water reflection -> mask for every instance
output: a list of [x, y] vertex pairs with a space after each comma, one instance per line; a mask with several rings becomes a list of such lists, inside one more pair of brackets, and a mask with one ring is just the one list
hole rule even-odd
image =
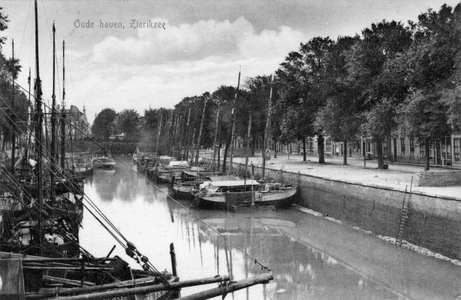
[[[308, 245], [301, 243], [295, 238], [285, 234], [286, 229], [296, 229], [296, 224], [289, 214], [280, 214], [276, 212], [268, 212], [260, 213], [256, 216], [245, 214], [237, 214], [215, 211], [194, 210], [193, 213], [200, 217], [206, 224], [199, 222], [179, 209], [174, 213], [181, 215], [180, 220], [190, 219], [197, 229], [200, 243], [212, 245], [215, 249], [214, 260], [216, 264], [228, 263], [227, 269], [232, 274], [236, 260], [245, 269], [245, 276], [252, 276], [261, 272], [261, 267], [254, 263], [253, 259], [244, 255], [240, 256], [236, 248], [240, 248], [270, 267], [275, 279], [266, 287], [266, 296], [270, 294], [269, 299], [401, 299], [400, 295], [356, 272], [345, 264], [326, 254]], [[225, 242], [220, 236], [225, 237], [233, 243]], [[234, 260], [227, 261], [232, 255]], [[225, 261], [220, 257], [225, 256]]]
[[[404, 270], [389, 270], [386, 265], [376, 267], [376, 262], [366, 262], [367, 257], [360, 248], [369, 246], [384, 257], [386, 263], [388, 249], [385, 244], [377, 243], [375, 237], [357, 235], [354, 230], [345, 226], [290, 209], [274, 212], [246, 213], [236, 214], [212, 210], [186, 210], [188, 202], [175, 202], [167, 199], [168, 187], [154, 188], [129, 168], [119, 165], [113, 174], [95, 172], [84, 188], [87, 194], [143, 254], [147, 255], [158, 270], [171, 269], [168, 245], [174, 241], [177, 255], [177, 269], [182, 280], [210, 277], [217, 274], [230, 275], [237, 281], [266, 271], [254, 261], [254, 257], [273, 272], [274, 280], [269, 283], [233, 293], [233, 299], [282, 299], [286, 300], [303, 299], [432, 299], [441, 292], [448, 291], [452, 294], [457, 294], [455, 279], [460, 278], [461, 272], [417, 256], [414, 265], [427, 265], [426, 272], [443, 268], [450, 271], [450, 277], [436, 276], [451, 286], [445, 287], [430, 286], [425, 282], [424, 290], [418, 294], [418, 275], [413, 277]], [[81, 234], [82, 245], [96, 256], [105, 256], [115, 242], [93, 218], [86, 213]], [[406, 252], [394, 248], [390, 251], [399, 251], [395, 259], [389, 255], [389, 262], [396, 259], [411, 263]], [[114, 252], [132, 265], [136, 266], [119, 245]], [[206, 286], [183, 290], [183, 296], [214, 287]]]

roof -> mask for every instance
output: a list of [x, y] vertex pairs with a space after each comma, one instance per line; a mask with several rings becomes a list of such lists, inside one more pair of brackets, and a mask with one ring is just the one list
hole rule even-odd
[[238, 186], [253, 185], [257, 186], [261, 184], [255, 180], [230, 180], [228, 181], [224, 181], [210, 182], [212, 186], [216, 187], [229, 186]]

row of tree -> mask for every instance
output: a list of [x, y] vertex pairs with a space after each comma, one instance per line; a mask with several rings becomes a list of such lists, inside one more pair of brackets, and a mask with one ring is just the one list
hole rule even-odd
[[[240, 89], [228, 86], [222, 86], [212, 93], [207, 92], [200, 96], [186, 97], [172, 109], [145, 110], [143, 118], [135, 110], [126, 110], [118, 114], [110, 109], [103, 110], [97, 117], [92, 128], [93, 135], [101, 139], [107, 139], [111, 133], [123, 132], [130, 137], [155, 143], [164, 151], [192, 147], [198, 143], [203, 147], [212, 147], [216, 141], [227, 150], [233, 137], [241, 137], [245, 144], [251, 142], [252, 152], [257, 145], [265, 145], [264, 139], [269, 93], [272, 88], [272, 100], [271, 139], [282, 142], [303, 141], [305, 146], [306, 137], [318, 135], [319, 162], [324, 163], [323, 146], [323, 136], [328, 135], [334, 140], [342, 142], [346, 145], [361, 136], [372, 137], [376, 143], [379, 168], [384, 166], [383, 144], [398, 132], [415, 140], [421, 146], [426, 148], [426, 169], [429, 168], [429, 148], [431, 144], [461, 129], [460, 77], [461, 73], [461, 3], [454, 8], [444, 5], [437, 11], [429, 10], [418, 17], [418, 21], [405, 24], [393, 21], [383, 21], [363, 30], [361, 35], [340, 37], [335, 40], [325, 37], [316, 37], [300, 45], [298, 50], [289, 53], [274, 74], [274, 80], [269, 76], [259, 76], [247, 78]], [[203, 132], [198, 140], [203, 115]], [[250, 136], [247, 136], [251, 122]], [[163, 138], [158, 139], [159, 132]]]
[[[4, 151], [7, 145], [11, 144], [13, 128], [17, 135], [21, 132], [26, 132], [28, 128], [27, 127], [29, 100], [25, 93], [21, 91], [19, 85], [12, 85], [13, 79], [16, 80], [21, 70], [21, 67], [18, 59], [13, 56], [9, 59], [6, 58], [4, 54], [8, 48], [10, 54], [14, 51], [13, 42], [10, 47], [6, 47], [6, 38], [1, 36], [0, 37], [0, 135], [1, 151]], [[4, 14], [0, 6], [0, 33], [8, 28], [9, 17]]]

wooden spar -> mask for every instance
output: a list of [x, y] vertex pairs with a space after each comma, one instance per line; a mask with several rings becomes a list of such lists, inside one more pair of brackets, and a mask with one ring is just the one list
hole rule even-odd
[[66, 117], [65, 112], [65, 43], [63, 40], [63, 86], [62, 99], [61, 120], [61, 166], [64, 170], [65, 166], [65, 122]]
[[214, 144], [213, 147], [214, 148], [213, 155], [213, 163], [212, 161], [213, 166], [213, 170], [216, 171], [216, 161], [215, 163], [217, 149], [218, 147], [217, 142], [219, 126], [219, 121], [220, 107], [220, 103], [218, 100], [218, 106], [216, 115], [215, 130]]
[[[47, 275], [43, 275], [43, 280], [58, 283], [64, 284], [70, 286], [80, 287], [81, 285], [81, 281], [79, 280], [75, 280], [63, 278]], [[95, 283], [87, 281], [84, 281], [84, 286], [95, 286]]]
[[194, 127], [193, 133], [191, 141], [191, 145], [190, 149], [191, 155], [191, 166], [193, 162], [192, 163], [193, 157], [193, 150], [192, 150], [194, 145], [193, 144], [194, 139], [195, 141], [196, 128]]
[[168, 128], [167, 132], [169, 137], [168, 142], [168, 148], [170, 152], [169, 153], [172, 157], [173, 155], [173, 150], [172, 152], [173, 146], [173, 142], [174, 142], [172, 138], [173, 136], [173, 126], [174, 110], [171, 110], [171, 114], [168, 123]]
[[51, 119], [51, 148], [50, 155], [51, 153], [50, 164], [50, 187], [51, 199], [54, 199], [56, 194], [55, 189], [55, 169], [56, 147], [56, 106], [55, 83], [55, 64], [56, 58], [55, 35], [56, 31], [55, 28], [55, 24], [53, 23], [52, 31], [53, 35], [53, 55], [52, 53], [53, 64], [52, 77], [53, 81], [52, 86], [52, 96]]
[[36, 102], [36, 137], [35, 135], [36, 146], [35, 144], [36, 149], [37, 167], [38, 173], [37, 188], [38, 192], [39, 214], [38, 226], [39, 230], [39, 241], [40, 255], [44, 254], [43, 253], [42, 247], [44, 243], [43, 226], [42, 218], [43, 204], [43, 181], [42, 174], [43, 170], [42, 159], [43, 155], [42, 134], [42, 98], [41, 83], [39, 67], [39, 53], [38, 30], [38, 15], [37, 0], [34, 1], [35, 19], [35, 34], [36, 70], [36, 80], [35, 84]]
[[268, 110], [266, 124], [264, 140], [264, 146], [262, 156], [263, 160], [262, 161], [262, 177], [264, 180], [265, 176], [266, 155], [266, 154], [269, 144], [270, 129], [272, 104], [272, 84], [273, 78], [271, 74], [270, 83], [271, 84], [270, 91], [268, 107]]
[[232, 124], [231, 135], [231, 139], [230, 144], [231, 142], [230, 157], [230, 163], [229, 167], [232, 172], [233, 156], [233, 149], [235, 128], [236, 118], [235, 110], [236, 108], [236, 102], [238, 97], [238, 93], [239, 89], [241, 72], [239, 71], [238, 79], [238, 83], [234, 99], [233, 103], [232, 112]]
[[15, 104], [15, 100], [14, 96], [15, 92], [15, 70], [14, 49], [14, 40], [12, 40], [12, 63], [13, 61], [12, 70], [12, 92], [11, 109], [12, 113], [11, 118], [12, 127], [11, 134], [11, 173], [14, 177], [15, 167], [15, 160], [16, 136], [14, 128], [15, 124], [14, 119], [15, 121], [15, 112], [14, 114], [15, 108], [14, 110]]
[[188, 150], [189, 145], [188, 141], [189, 137], [189, 131], [190, 133], [189, 127], [190, 119], [191, 109], [189, 106], [187, 122], [185, 132], [185, 136], [184, 151], [184, 155], [183, 160], [187, 161], [188, 159], [188, 154], [189, 148]]
[[205, 115], [206, 105], [207, 98], [205, 96], [204, 98], [204, 104], [203, 108], [201, 122], [198, 137], [197, 141], [196, 150], [195, 164], [198, 165], [199, 153], [200, 146], [203, 127]]
[[159, 154], [159, 145], [161, 130], [162, 120], [163, 114], [161, 113], [161, 109], [159, 110], [160, 118], [160, 119], [158, 123], [158, 129], [156, 145], [156, 152], [158, 156]]
[[[144, 286], [158, 282], [157, 278], [153, 277], [148, 277], [146, 278], [132, 279], [124, 281], [120, 281], [112, 283], [101, 285], [91, 286], [87, 286], [69, 289], [63, 289], [59, 291], [59, 296], [65, 296], [74, 295], [87, 294], [111, 289], [122, 288], [127, 288], [139, 286]], [[27, 300], [38, 299], [42, 299], [56, 296], [56, 292], [55, 291], [51, 292], [47, 292], [31, 293], [26, 295]], [[81, 285], [80, 280], [79, 283]]]
[[229, 293], [245, 288], [258, 284], [265, 284], [269, 282], [269, 281], [273, 279], [273, 275], [269, 273], [248, 278], [235, 282], [231, 282], [230, 284], [204, 291], [191, 295], [176, 299], [179, 300], [199, 300], [208, 299], [222, 295], [224, 296]]
[[[225, 276], [215, 276], [215, 277], [177, 282], [170, 282], [170, 286], [168, 287], [163, 284], [158, 284], [150, 286], [145, 286], [129, 288], [124, 288], [127, 286], [123, 285], [123, 289], [119, 290], [110, 291], [94, 293], [96, 291], [102, 286], [89, 287], [85, 288], [80, 288], [79, 290], [85, 289], [88, 293], [74, 296], [62, 297], [57, 298], [60, 300], [96, 300], [140, 294], [150, 293], [165, 290], [174, 290], [186, 287], [201, 285], [220, 282], [229, 281], [229, 276]], [[62, 292], [64, 293], [73, 293], [76, 289], [68, 290]], [[26, 299], [40, 299], [38, 298], [26, 297]], [[114, 286], [110, 287], [114, 289]], [[53, 294], [56, 296], [56, 293]]]
[[182, 130], [181, 131], [182, 127], [181, 125], [182, 123], [182, 115], [178, 115], [176, 119], [176, 129], [175, 140], [175, 144], [177, 147], [175, 146], [175, 152], [174, 157], [179, 157], [180, 155], [181, 144], [182, 140], [181, 138]]
[[251, 132], [252, 116], [250, 111], [249, 125], [248, 126], [247, 139], [245, 164], [245, 176], [247, 175], [248, 171], [248, 164], [250, 148], [251, 134]]

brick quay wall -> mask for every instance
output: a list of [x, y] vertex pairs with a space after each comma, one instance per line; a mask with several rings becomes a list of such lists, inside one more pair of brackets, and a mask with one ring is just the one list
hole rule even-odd
[[[404, 199], [409, 200], [409, 217], [407, 221], [403, 238], [409, 242], [454, 259], [461, 260], [461, 200], [454, 198], [433, 196], [415, 192], [411, 193], [390, 188], [371, 185], [352, 183], [293, 172], [266, 169], [266, 177], [271, 178], [281, 178], [285, 182], [298, 182], [299, 190], [296, 203], [300, 205], [341, 221], [346, 224], [357, 227], [377, 235], [396, 237], [400, 218], [401, 210]], [[261, 175], [262, 168], [255, 167], [255, 175]], [[234, 167], [239, 167], [239, 164], [234, 164]]]

